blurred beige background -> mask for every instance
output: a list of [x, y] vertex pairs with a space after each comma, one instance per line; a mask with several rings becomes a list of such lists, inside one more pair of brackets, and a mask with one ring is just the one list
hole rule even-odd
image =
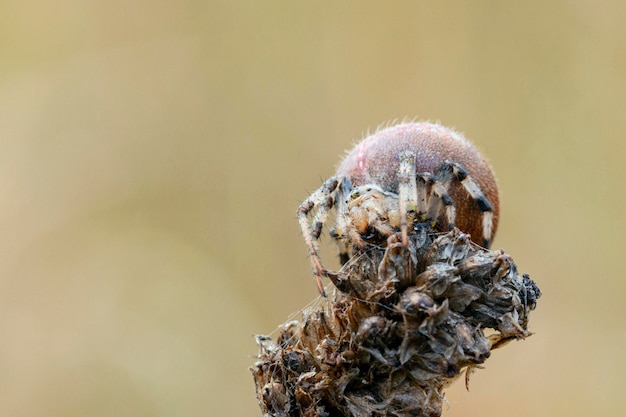
[[558, 416], [621, 415], [625, 413], [626, 288], [622, 264], [626, 228], [624, 170], [626, 123], [626, 4], [620, 1], [484, 2], [333, 2], [99, 1], [23, 2], [7, 0], [0, 5], [0, 416], [260, 416], [249, 371], [256, 349], [252, 334], [269, 332], [317, 296], [295, 217], [297, 204], [331, 175], [343, 152], [368, 129], [388, 120], [407, 116], [440, 121], [464, 132], [486, 153], [497, 172], [503, 201], [501, 223], [495, 246], [505, 248], [545, 292], [530, 323], [536, 335], [497, 352], [472, 379], [470, 394], [460, 382], [447, 392], [446, 416]]

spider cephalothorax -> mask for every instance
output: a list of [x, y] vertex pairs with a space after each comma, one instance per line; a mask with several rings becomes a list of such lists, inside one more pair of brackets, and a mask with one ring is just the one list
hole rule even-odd
[[[337, 275], [325, 269], [321, 261], [317, 242], [332, 208], [336, 211], [336, 223], [330, 234], [338, 242], [342, 264], [348, 260], [351, 248], [362, 248], [372, 236], [388, 236], [400, 232], [402, 244], [406, 245], [408, 232], [418, 223], [429, 222], [435, 230], [446, 231], [455, 227], [471, 235], [475, 242], [488, 248], [495, 234], [499, 210], [498, 192], [494, 176], [489, 166], [472, 144], [453, 130], [431, 123], [405, 123], [381, 130], [365, 138], [350, 151], [340, 165], [335, 176], [329, 179], [300, 205], [297, 212], [303, 235], [308, 248], [319, 291], [324, 293], [320, 277]], [[309, 222], [308, 215], [315, 210], [313, 222]]]

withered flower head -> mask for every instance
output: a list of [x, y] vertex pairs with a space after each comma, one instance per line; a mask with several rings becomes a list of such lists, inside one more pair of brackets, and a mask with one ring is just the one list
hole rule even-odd
[[533, 281], [526, 275], [520, 276], [511, 257], [500, 251], [489, 251], [473, 243], [466, 234], [456, 229], [444, 234], [434, 232], [428, 224], [422, 224], [409, 234], [409, 244], [405, 247], [399, 243], [399, 236], [393, 235], [384, 242], [357, 251], [333, 284], [342, 291], [334, 291], [322, 306], [303, 312], [303, 320], [284, 324], [276, 341], [260, 338], [260, 354], [252, 369], [262, 410], [268, 416], [437, 416], [441, 414], [444, 387], [463, 373], [467, 375], [489, 357], [491, 351], [513, 340], [528, 337], [528, 317], [541, 293]]

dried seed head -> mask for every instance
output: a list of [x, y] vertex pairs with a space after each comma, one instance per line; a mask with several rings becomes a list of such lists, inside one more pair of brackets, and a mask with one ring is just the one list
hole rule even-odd
[[[376, 184], [387, 191], [398, 193], [400, 165], [400, 155], [408, 150], [415, 152], [416, 173], [435, 173], [446, 160], [459, 164], [478, 185], [493, 207], [493, 223], [491, 241], [495, 235], [499, 216], [499, 201], [497, 184], [491, 168], [476, 148], [460, 134], [450, 129], [437, 124], [423, 122], [396, 125], [379, 131], [367, 137], [357, 144], [346, 156], [337, 170], [337, 175], [349, 177], [353, 186], [368, 184]], [[476, 243], [482, 244], [482, 213], [472, 198], [463, 190], [461, 184], [453, 182], [450, 187], [450, 194], [455, 201], [456, 211], [456, 227], [469, 234]], [[446, 231], [448, 225], [440, 224], [439, 230]]]
[[[535, 283], [526, 275], [520, 276], [511, 258], [500, 251], [489, 251], [472, 243], [467, 235], [457, 229], [442, 235], [426, 223], [411, 231], [406, 248], [399, 244], [397, 235], [357, 252], [345, 269], [345, 275], [336, 282], [343, 292], [333, 292], [323, 305], [304, 312], [302, 321], [285, 323], [275, 343], [267, 338], [259, 338], [260, 352], [252, 371], [262, 412], [269, 416], [433, 416], [441, 415], [444, 387], [465, 372], [466, 377], [489, 358], [491, 350], [504, 346], [508, 341], [528, 337], [528, 316], [541, 293]], [[487, 328], [493, 329], [490, 335], [484, 335]]]

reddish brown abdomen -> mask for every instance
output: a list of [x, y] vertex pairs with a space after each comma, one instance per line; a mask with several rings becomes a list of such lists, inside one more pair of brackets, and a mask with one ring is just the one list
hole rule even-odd
[[[464, 167], [492, 204], [494, 211], [492, 241], [496, 231], [499, 215], [499, 202], [497, 184], [492, 170], [476, 148], [460, 134], [448, 128], [433, 123], [406, 123], [383, 129], [364, 139], [347, 155], [338, 168], [337, 174], [349, 176], [354, 186], [375, 183], [388, 191], [398, 193], [399, 154], [408, 149], [416, 153], [416, 172], [429, 172], [434, 174], [445, 160], [458, 163]], [[449, 192], [455, 201], [456, 211], [456, 224], [459, 229], [470, 234], [475, 242], [482, 244], [482, 214], [473, 200], [458, 182], [453, 182]], [[442, 230], [448, 227], [440, 217], [438, 225]]]

